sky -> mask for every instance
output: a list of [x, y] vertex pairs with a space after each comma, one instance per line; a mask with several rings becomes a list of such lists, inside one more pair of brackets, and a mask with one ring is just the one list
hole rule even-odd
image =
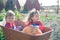
[[[46, 6], [57, 5], [57, 0], [39, 0], [40, 5], [42, 2], [42, 6]], [[20, 5], [23, 6], [24, 6], [24, 5], [26, 1], [27, 0], [19, 0]], [[60, 3], [59, 4], [60, 6]], [[59, 0], [59, 1], [60, 1], [60, 0]]]

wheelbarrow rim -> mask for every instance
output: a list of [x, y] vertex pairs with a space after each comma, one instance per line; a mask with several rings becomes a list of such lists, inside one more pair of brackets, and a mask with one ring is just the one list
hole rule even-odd
[[[42, 36], [42, 35], [45, 35], [53, 31], [53, 30], [52, 28], [50, 28], [51, 30], [47, 32], [41, 34], [40, 35], [30, 35], [25, 33], [21, 31], [17, 31], [17, 32], [20, 32], [21, 33], [29, 36]], [[5, 29], [6, 27], [4, 27], [4, 26], [0, 25], [0, 27], [4, 27]], [[10, 29], [10, 30], [13, 30], [13, 29]], [[48, 29], [49, 27], [47, 27]], [[16, 31], [15, 29], [14, 31]], [[8, 29], [8, 28], [7, 28]]]

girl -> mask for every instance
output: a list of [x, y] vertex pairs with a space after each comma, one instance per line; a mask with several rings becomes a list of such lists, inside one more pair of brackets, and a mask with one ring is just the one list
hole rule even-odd
[[28, 34], [42, 34], [43, 26], [41, 22], [39, 20], [39, 16], [38, 11], [33, 11], [35, 12], [30, 13], [28, 20], [28, 24], [26, 25], [29, 27], [25, 27], [23, 30], [23, 32], [27, 33]]
[[15, 13], [13, 11], [9, 10], [8, 10], [5, 17], [6, 22], [5, 27], [9, 28], [10, 29], [16, 29], [14, 22], [15, 18]]
[[16, 25], [15, 20], [15, 14], [12, 10], [8, 10], [5, 17], [6, 22], [5, 27], [11, 29], [20, 31], [21, 29], [22, 31], [22, 27], [20, 26], [18, 26], [16, 27], [15, 23]]

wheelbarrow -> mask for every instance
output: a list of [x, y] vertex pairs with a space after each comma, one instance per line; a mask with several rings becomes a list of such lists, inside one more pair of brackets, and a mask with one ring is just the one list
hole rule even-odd
[[2, 28], [4, 35], [6, 39], [7, 40], [49, 40], [51, 33], [53, 30], [51, 28], [45, 27], [44, 28], [42, 32], [44, 33], [41, 35], [39, 35], [35, 36], [37, 35], [31, 35], [24, 33], [23, 32], [10, 29], [7, 28], [3, 26], [0, 26]]

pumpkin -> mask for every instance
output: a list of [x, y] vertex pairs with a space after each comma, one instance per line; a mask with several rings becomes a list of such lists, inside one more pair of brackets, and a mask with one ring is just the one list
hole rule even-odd
[[25, 27], [22, 32], [27, 33], [25, 34], [36, 35], [41, 35], [42, 33], [40, 29], [38, 28], [34, 30], [34, 28], [30, 27]]

